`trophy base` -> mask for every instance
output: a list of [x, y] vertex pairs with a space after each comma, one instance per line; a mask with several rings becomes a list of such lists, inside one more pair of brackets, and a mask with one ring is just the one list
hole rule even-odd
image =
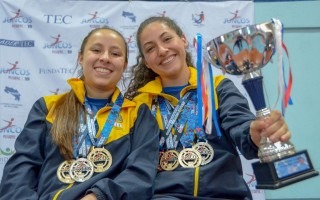
[[307, 151], [303, 150], [292, 155], [273, 161], [265, 163], [261, 163], [260, 161], [252, 163], [253, 170], [256, 177], [257, 184], [255, 189], [276, 189], [298, 182], [303, 180], [309, 178], [319, 175], [318, 171], [314, 170], [313, 166]]

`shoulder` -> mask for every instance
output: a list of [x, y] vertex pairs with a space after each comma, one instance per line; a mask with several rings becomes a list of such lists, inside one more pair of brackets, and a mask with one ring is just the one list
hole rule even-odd
[[66, 93], [62, 93], [64, 94], [54, 95], [45, 96], [44, 95], [43, 100], [48, 110], [50, 110], [55, 107], [55, 106], [57, 103], [58, 102], [68, 94]]

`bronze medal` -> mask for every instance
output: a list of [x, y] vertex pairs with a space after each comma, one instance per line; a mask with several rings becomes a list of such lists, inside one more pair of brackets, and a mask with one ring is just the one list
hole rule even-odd
[[74, 160], [70, 160], [72, 161], [65, 161], [62, 163], [60, 165], [57, 170], [57, 176], [60, 181], [67, 184], [74, 183], [74, 180], [71, 178], [70, 173], [70, 167]]
[[180, 153], [178, 159], [181, 166], [185, 168], [195, 168], [200, 166], [202, 161], [202, 158], [199, 152], [192, 148], [184, 148]]
[[159, 154], [159, 160], [157, 169], [158, 171], [159, 172], [163, 170], [160, 164], [161, 157], [163, 156], [164, 152], [165, 151], [160, 151]]
[[107, 149], [103, 148], [95, 148], [91, 150], [87, 157], [89, 161], [93, 164], [94, 170], [94, 172], [100, 173], [109, 169], [112, 163], [112, 157], [110, 153]]
[[94, 169], [93, 165], [88, 159], [84, 158], [79, 158], [72, 163], [70, 167], [70, 176], [74, 181], [79, 182], [83, 182], [91, 178], [94, 172], [93, 167]]
[[165, 152], [164, 152], [160, 159], [160, 165], [161, 169], [168, 171], [171, 171], [175, 169], [179, 166], [178, 157], [179, 153], [177, 151], [173, 150], [169, 150]]
[[214, 151], [211, 145], [206, 142], [199, 142], [197, 143], [192, 147], [199, 152], [202, 158], [202, 160], [201, 165], [205, 165], [211, 162], [214, 156]]

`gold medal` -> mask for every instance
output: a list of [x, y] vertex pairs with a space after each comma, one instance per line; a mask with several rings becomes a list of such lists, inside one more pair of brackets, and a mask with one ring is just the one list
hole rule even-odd
[[200, 166], [202, 161], [202, 158], [199, 152], [192, 148], [184, 148], [179, 154], [179, 155], [178, 159], [181, 166], [185, 168], [195, 168]]
[[205, 165], [211, 162], [214, 156], [214, 151], [211, 145], [206, 142], [199, 142], [197, 143], [192, 147], [199, 152], [202, 158], [202, 160], [201, 165]]
[[74, 183], [74, 180], [71, 178], [70, 173], [70, 167], [74, 160], [70, 160], [72, 161], [65, 161], [62, 163], [60, 165], [57, 170], [57, 176], [60, 181], [64, 183], [71, 184], [69, 183]]
[[89, 161], [93, 164], [94, 168], [94, 172], [100, 173], [109, 169], [112, 163], [112, 157], [110, 153], [107, 149], [103, 148], [95, 148], [91, 150], [87, 157]]
[[171, 171], [175, 169], [179, 166], [178, 157], [179, 153], [177, 151], [173, 150], [169, 150], [165, 152], [164, 152], [160, 159], [160, 165], [161, 169], [168, 171]]
[[91, 178], [94, 172], [93, 168], [93, 164], [87, 159], [85, 158], [79, 158], [72, 163], [70, 167], [70, 176], [74, 181], [79, 182], [83, 182]]

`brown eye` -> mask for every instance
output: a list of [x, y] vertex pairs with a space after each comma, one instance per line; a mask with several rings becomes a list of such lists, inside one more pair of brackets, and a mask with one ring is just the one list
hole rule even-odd
[[155, 47], [151, 47], [147, 49], [147, 52], [149, 52], [153, 50], [154, 48]]
[[112, 52], [113, 57], [114, 56], [117, 57], [121, 56], [121, 53], [116, 52]]
[[91, 49], [92, 52], [96, 53], [100, 53], [102, 51], [99, 49]]

